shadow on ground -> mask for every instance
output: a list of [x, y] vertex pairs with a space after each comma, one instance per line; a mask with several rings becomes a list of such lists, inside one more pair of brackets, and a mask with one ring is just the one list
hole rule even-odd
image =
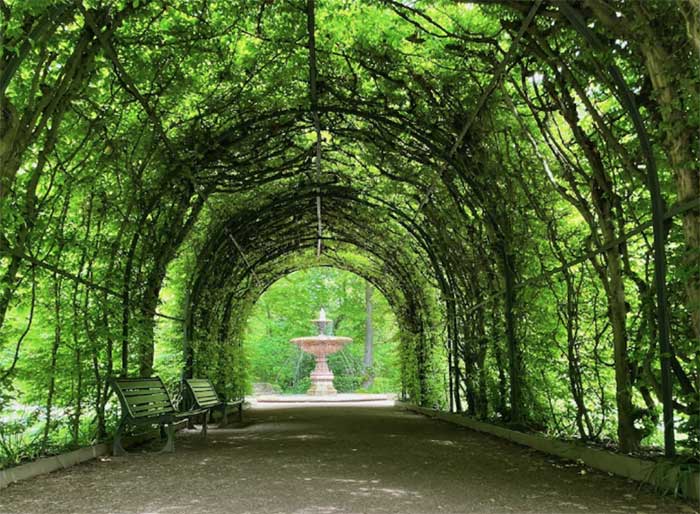
[[0, 492], [0, 514], [61, 513], [252, 513], [477, 513], [604, 513], [696, 513], [689, 503], [660, 495], [635, 483], [600, 473], [482, 434], [386, 406], [269, 406], [246, 412], [246, 423], [210, 430], [208, 440], [203, 441], [197, 430], [187, 430], [178, 434], [175, 454], [140, 454], [94, 461], [12, 486]]

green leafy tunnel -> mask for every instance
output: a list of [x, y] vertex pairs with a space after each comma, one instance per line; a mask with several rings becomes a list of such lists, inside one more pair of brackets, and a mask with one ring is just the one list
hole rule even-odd
[[[700, 269], [699, 8], [695, 0], [678, 0], [474, 1], [318, 0], [259, 1], [109, 0], [0, 1], [0, 410], [2, 463], [107, 436], [115, 419], [108, 379], [115, 376], [207, 376], [229, 398], [243, 391], [240, 342], [253, 304], [272, 283], [295, 270], [327, 265], [357, 273], [379, 289], [394, 309], [400, 327], [403, 394], [413, 401], [529, 429], [590, 440], [614, 439], [624, 452], [661, 444], [697, 455], [700, 414]], [[154, 359], [158, 319], [174, 323], [182, 337], [182, 369], [158, 369]], [[177, 315], [160, 312], [164, 282], [177, 291]]]

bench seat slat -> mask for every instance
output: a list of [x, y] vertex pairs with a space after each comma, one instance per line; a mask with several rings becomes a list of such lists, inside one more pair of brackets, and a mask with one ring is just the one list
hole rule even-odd
[[167, 391], [163, 389], [159, 390], [151, 389], [153, 390], [141, 390], [130, 392], [123, 393], [123, 397], [128, 401], [132, 398], [137, 398], [143, 396], [154, 396], [159, 394], [168, 395]]
[[154, 386], [147, 388], [132, 388], [134, 389], [123, 388], [122, 391], [125, 396], [132, 396], [136, 395], [154, 393], [161, 392], [165, 392], [165, 389], [162, 387]]
[[136, 412], [133, 415], [134, 418], [153, 417], [167, 416], [171, 416], [175, 413], [171, 411], [165, 411], [158, 409], [156, 410], [147, 410]]
[[200, 402], [205, 401], [218, 401], [218, 396], [214, 395], [196, 395], [196, 399]]
[[144, 407], [148, 405], [166, 405], [174, 409], [169, 397], [164, 398], [156, 398], [149, 400], [142, 400], [138, 402], [133, 403], [129, 401], [129, 408], [133, 410], [134, 409], [138, 409]]
[[198, 402], [214, 401], [218, 401], [218, 396], [212, 395], [195, 395]]
[[158, 392], [158, 393], [127, 397], [127, 401], [130, 406], [134, 406], [145, 403], [162, 402], [169, 402], [170, 399], [166, 393]]
[[199, 394], [194, 394], [198, 402], [216, 400], [218, 401], [218, 396], [214, 394], [206, 393], [207, 394], [203, 393]]
[[175, 412], [173, 409], [168, 406], [162, 405], [150, 405], [148, 406], [144, 406], [136, 410], [132, 411], [134, 416], [140, 416], [146, 413], [153, 414], [171, 414]]
[[190, 389], [201, 394], [208, 393], [212, 394], [216, 394], [216, 392], [212, 386], [209, 386], [205, 387], [195, 387]]
[[201, 388], [196, 388], [192, 390], [195, 394], [204, 395], [216, 395], [216, 391], [211, 388], [205, 388], [207, 389]]
[[212, 394], [217, 394], [210, 388], [194, 388], [192, 389], [193, 393], [201, 395]]
[[141, 412], [141, 411], [158, 409], [169, 412], [174, 412], [175, 410], [171, 404], [167, 402], [163, 401], [161, 402], [157, 402], [147, 403], [131, 406], [129, 406], [131, 412]]
[[171, 412], [152, 411], [145, 411], [143, 412], [135, 413], [132, 419], [138, 419], [159, 418], [166, 416], [171, 416], [175, 413]]
[[143, 388], [152, 388], [163, 389], [162, 381], [155, 379], [150, 379], [146, 380], [142, 379], [133, 380], [129, 379], [117, 379], [116, 384], [123, 390]]
[[171, 410], [155, 409], [150, 410], [142, 410], [134, 413], [133, 417], [137, 418], [141, 418], [145, 416], [149, 417], [171, 415], [175, 413]]

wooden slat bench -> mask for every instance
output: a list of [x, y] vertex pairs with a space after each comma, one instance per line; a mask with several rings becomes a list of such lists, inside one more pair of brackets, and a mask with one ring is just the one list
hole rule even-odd
[[[195, 409], [206, 409], [223, 408], [224, 424], [225, 424], [227, 407], [234, 406], [238, 406], [238, 413], [239, 421], [242, 421], [242, 415], [243, 399], [229, 402], [225, 402], [220, 400], [211, 382], [207, 379], [199, 379], [191, 378], [184, 380], [185, 384], [185, 388], [188, 405]], [[209, 414], [209, 410], [205, 417], [203, 428], [205, 435]]]
[[161, 437], [165, 435], [167, 440], [162, 452], [174, 452], [174, 424], [179, 420], [200, 414], [207, 410], [203, 408], [190, 410], [186, 412], [178, 412], [173, 404], [172, 400], [162, 380], [158, 377], [143, 378], [116, 378], [111, 381], [112, 387], [120, 401], [122, 414], [113, 442], [113, 454], [117, 456], [126, 454], [121, 441], [123, 431], [127, 425], [137, 426], [142, 425], [159, 425], [161, 430]]

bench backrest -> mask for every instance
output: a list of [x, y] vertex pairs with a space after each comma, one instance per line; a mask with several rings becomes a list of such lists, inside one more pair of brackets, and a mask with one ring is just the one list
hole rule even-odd
[[132, 418], [147, 418], [168, 415], [176, 412], [169, 394], [162, 380], [158, 377], [150, 378], [117, 378], [112, 380], [113, 388], [121, 403], [124, 414]]
[[184, 380], [194, 404], [193, 407], [198, 408], [209, 408], [220, 404], [221, 402], [211, 382], [207, 379], [197, 379], [192, 378]]

